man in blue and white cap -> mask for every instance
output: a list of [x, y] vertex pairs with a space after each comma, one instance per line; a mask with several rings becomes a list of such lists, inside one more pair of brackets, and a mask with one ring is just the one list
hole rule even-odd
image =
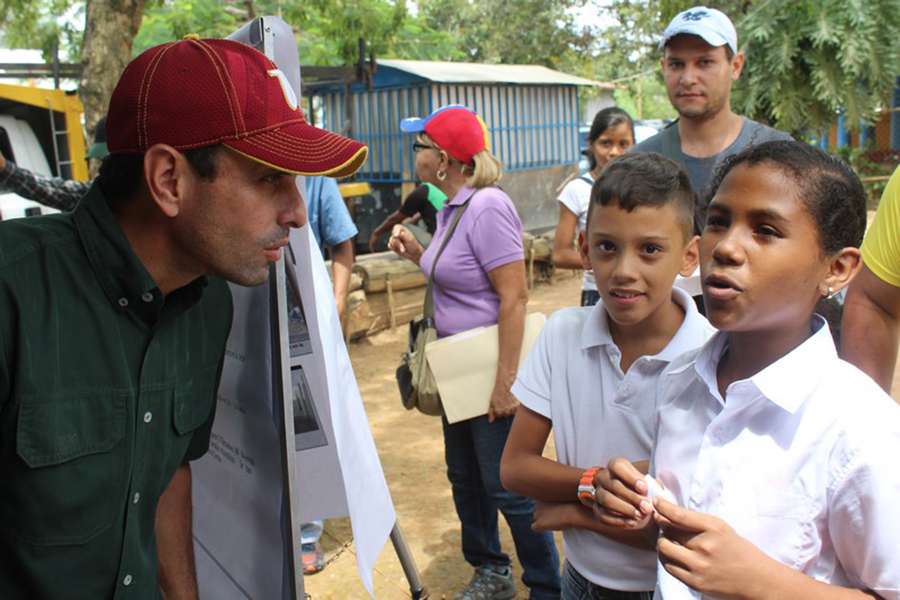
[[731, 85], [739, 78], [745, 62], [745, 55], [738, 50], [737, 33], [731, 20], [720, 10], [699, 6], [680, 12], [669, 24], [660, 43], [664, 53], [661, 61], [667, 93], [680, 118], [657, 135], [633, 147], [630, 151], [650, 151], [665, 154], [685, 167], [698, 198], [695, 225], [698, 235], [703, 221], [704, 204], [700, 199], [705, 198], [712, 173], [720, 160], [749, 146], [772, 140], [792, 139], [789, 135], [735, 114], [731, 109]]

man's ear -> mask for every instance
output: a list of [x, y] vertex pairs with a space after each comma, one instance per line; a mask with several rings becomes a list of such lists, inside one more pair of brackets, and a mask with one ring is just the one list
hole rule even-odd
[[684, 250], [682, 266], [678, 273], [684, 277], [688, 277], [693, 274], [697, 267], [699, 260], [699, 247], [700, 237], [695, 235], [686, 242]]
[[733, 55], [731, 62], [731, 70], [732, 72], [731, 77], [732, 81], [736, 81], [739, 78], [745, 63], [745, 56], [743, 52], [738, 52]]
[[182, 154], [170, 146], [163, 144], [157, 144], [148, 149], [144, 156], [144, 173], [151, 198], [164, 215], [174, 218], [179, 213], [191, 180], [190, 167]]
[[839, 291], [847, 286], [857, 274], [860, 270], [862, 266], [862, 260], [860, 250], [854, 247], [845, 247], [830, 258], [827, 272], [825, 277], [820, 286], [819, 291], [821, 295], [826, 296]]
[[586, 270], [591, 270], [592, 268], [590, 261], [589, 248], [586, 231], [582, 230], [578, 235], [577, 241], [583, 269]]

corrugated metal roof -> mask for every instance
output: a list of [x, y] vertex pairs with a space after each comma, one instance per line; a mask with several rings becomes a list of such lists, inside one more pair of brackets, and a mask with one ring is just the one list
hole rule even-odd
[[538, 65], [484, 64], [477, 63], [443, 62], [390, 59], [377, 59], [378, 65], [397, 69], [431, 81], [442, 83], [502, 83], [544, 85], [574, 85], [593, 86], [599, 83], [588, 79], [560, 72]]

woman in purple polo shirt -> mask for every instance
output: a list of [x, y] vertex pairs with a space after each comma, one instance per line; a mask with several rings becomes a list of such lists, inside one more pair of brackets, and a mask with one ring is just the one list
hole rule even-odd
[[437, 215], [437, 229], [432, 242], [425, 251], [405, 228], [395, 225], [388, 247], [420, 266], [429, 277], [435, 257], [455, 214], [464, 204], [469, 203], [441, 256], [434, 274], [435, 325], [440, 338], [478, 327], [499, 324], [499, 364], [488, 415], [451, 425], [443, 418], [446, 461], [456, 509], [462, 525], [462, 547], [465, 560], [475, 567], [475, 575], [454, 600], [468, 600], [476, 598], [505, 599], [516, 596], [510, 558], [501, 549], [498, 532], [498, 508], [509, 524], [523, 571], [523, 581], [530, 589], [531, 599], [560, 598], [559, 558], [550, 532], [532, 532], [534, 501], [505, 490], [500, 482], [499, 463], [518, 403], [509, 390], [515, 379], [523, 337], [525, 310], [528, 298], [522, 242], [522, 225], [510, 198], [494, 185], [503, 174], [499, 160], [489, 151], [485, 123], [471, 110], [456, 104], [439, 109], [425, 119], [404, 119], [401, 130], [419, 133], [415, 145], [417, 179], [437, 186], [449, 199]]

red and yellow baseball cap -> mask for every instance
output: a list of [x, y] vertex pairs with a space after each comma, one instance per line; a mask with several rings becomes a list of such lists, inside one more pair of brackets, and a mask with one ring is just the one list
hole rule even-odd
[[161, 45], [145, 51], [126, 67], [110, 100], [107, 127], [107, 143], [110, 154], [143, 153], [153, 145], [163, 143], [182, 150], [222, 144], [252, 159], [284, 171], [305, 175], [350, 176], [366, 161], [368, 149], [364, 144], [312, 126], [306, 122], [298, 100], [286, 77], [269, 58], [247, 45], [223, 39], [199, 39], [194, 35], [183, 40]]
[[437, 109], [427, 118], [408, 118], [401, 121], [400, 129], [405, 132], [424, 132], [439, 146], [455, 159], [465, 164], [471, 165], [473, 156], [482, 151], [490, 148], [486, 124], [473, 110], [462, 105], [454, 104]]

